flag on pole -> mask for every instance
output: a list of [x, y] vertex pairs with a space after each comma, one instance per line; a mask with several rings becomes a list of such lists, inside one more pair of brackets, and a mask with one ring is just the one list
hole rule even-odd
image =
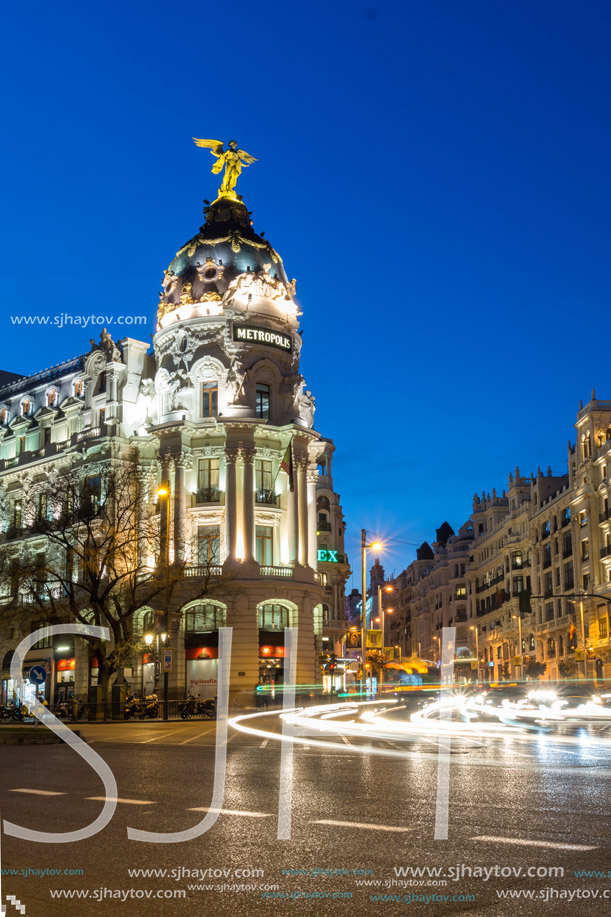
[[289, 488], [292, 493], [294, 490], [294, 476], [292, 454], [292, 440], [287, 447], [278, 472], [283, 471], [287, 473], [289, 481]]

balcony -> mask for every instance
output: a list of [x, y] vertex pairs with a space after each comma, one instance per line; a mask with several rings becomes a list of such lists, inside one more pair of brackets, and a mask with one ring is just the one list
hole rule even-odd
[[599, 523], [603, 523], [611, 518], [611, 508], [608, 508], [607, 510], [602, 513], [599, 514]]
[[222, 576], [222, 566], [215, 564], [210, 565], [208, 564], [199, 564], [195, 565], [189, 565], [184, 568], [184, 577], [209, 576]]
[[269, 566], [260, 566], [260, 572], [261, 576], [291, 578], [294, 576], [294, 568], [291, 566]]
[[274, 490], [260, 489], [255, 492], [255, 503], [271, 506], [278, 506], [278, 498]]
[[603, 547], [602, 547], [600, 551], [600, 557], [603, 558], [610, 556], [611, 556], [611, 545], [607, 545]]
[[195, 498], [195, 504], [217, 504], [221, 502], [221, 490], [217, 487], [208, 487], [204, 488], [200, 488], [196, 491]]
[[317, 530], [320, 532], [332, 532], [332, 527], [330, 522], [324, 521], [319, 521], [317, 524]]

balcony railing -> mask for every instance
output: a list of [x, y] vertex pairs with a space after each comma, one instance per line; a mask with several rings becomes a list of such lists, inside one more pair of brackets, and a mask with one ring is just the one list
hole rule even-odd
[[262, 576], [291, 578], [294, 574], [294, 568], [291, 566], [284, 566], [266, 565], [264, 566], [260, 566], [260, 573]]
[[260, 489], [255, 492], [255, 503], [260, 504], [275, 506], [277, 505], [278, 499], [274, 490]]
[[199, 564], [195, 565], [189, 565], [184, 567], [184, 576], [194, 577], [197, 576], [221, 576], [222, 572], [222, 566], [215, 564]]
[[196, 492], [195, 497], [195, 501], [197, 504], [220, 503], [221, 501], [221, 490], [217, 487], [209, 487], [205, 488], [199, 488]]
[[330, 522], [324, 521], [319, 521], [317, 524], [317, 529], [320, 533], [321, 531], [325, 532], [332, 532], [332, 527]]

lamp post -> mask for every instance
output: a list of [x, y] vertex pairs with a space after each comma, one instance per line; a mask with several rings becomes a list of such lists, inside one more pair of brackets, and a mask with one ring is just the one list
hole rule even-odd
[[165, 632], [160, 634], [157, 630], [154, 634], [148, 633], [144, 635], [144, 641], [149, 648], [155, 640], [154, 674], [154, 693], [157, 693], [158, 688], [159, 670], [159, 658], [160, 640], [164, 645], [168, 635]]
[[[162, 561], [164, 565], [165, 582], [164, 625], [165, 635], [169, 642], [170, 637], [169, 618], [169, 570], [170, 566], [169, 551], [170, 507], [170, 488], [169, 483], [164, 483], [157, 491], [157, 496], [164, 501], [164, 524], [161, 528], [161, 521], [160, 519], [161, 535], [160, 544]], [[163, 703], [163, 717], [164, 721], [168, 721], [168, 674], [164, 666], [163, 679], [163, 688], [164, 692]]]
[[366, 554], [368, 547], [375, 552], [382, 550], [382, 545], [378, 542], [373, 542], [367, 545], [367, 533], [365, 529], [361, 529], [361, 557], [362, 591], [361, 636], [362, 662], [361, 687], [361, 693], [363, 693], [363, 680], [366, 684], [366, 641], [367, 629], [366, 606], [367, 597], [366, 578]]
[[476, 678], [478, 684], [480, 682], [479, 659], [479, 625], [474, 625], [470, 627], [470, 630], [475, 631], [476, 649], [476, 667]]
[[[382, 657], [384, 652], [385, 640], [385, 613], [383, 605], [383, 592], [393, 592], [395, 588], [391, 585], [387, 585], [383, 587], [381, 584], [378, 584], [378, 610], [382, 633]], [[380, 668], [380, 685], [383, 685], [383, 667]], [[393, 609], [386, 609], [386, 614], [392, 614]]]

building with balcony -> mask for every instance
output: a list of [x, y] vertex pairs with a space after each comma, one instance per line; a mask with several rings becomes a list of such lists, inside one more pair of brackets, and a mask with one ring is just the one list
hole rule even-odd
[[[49, 550], [44, 533], [23, 516], [24, 494], [53, 476], [55, 468], [73, 463], [87, 479], [88, 466], [109, 456], [137, 455], [144, 513], [155, 515], [167, 562], [190, 582], [216, 580], [229, 584], [226, 597], [221, 590], [178, 609], [179, 629], [169, 640], [175, 654], [169, 696], [215, 695], [219, 626], [233, 626], [231, 690], [249, 694], [258, 683], [283, 681], [284, 627], [298, 627], [297, 681], [304, 684], [320, 681], [318, 658], [324, 644], [340, 647], [345, 631], [344, 585], [350, 570], [344, 548], [344, 519], [331, 474], [333, 443], [314, 429], [315, 400], [300, 372], [300, 306], [279, 254], [252, 226], [249, 211], [233, 191], [206, 206], [204, 225], [178, 252], [164, 273], [153, 345], [127, 337], [115, 343], [105, 329], [86, 354], [26, 378], [4, 373], [0, 379], [0, 539], [9, 553]], [[29, 659], [45, 662], [50, 672], [50, 699], [73, 692], [84, 699], [96, 678], [96, 660], [78, 637], [66, 652], [54, 642], [31, 651]], [[134, 692], [150, 692], [159, 684], [159, 658], [142, 646], [118, 675]], [[2, 684], [5, 698], [11, 695], [8, 662], [23, 630], [4, 626], [1, 635]], [[133, 621], [134, 640], [159, 625], [159, 608], [141, 608]], [[23, 592], [17, 597], [4, 582], [1, 602], [26, 605], [33, 597]], [[26, 629], [41, 621], [38, 613], [26, 618]], [[138, 556], [148, 554], [143, 539]]]
[[[577, 441], [568, 445], [566, 474], [553, 475], [550, 468], [524, 478], [517, 467], [509, 476], [507, 490], [474, 496], [471, 515], [458, 537], [451, 533], [419, 548], [416, 560], [394, 580], [397, 596], [391, 628], [393, 642], [401, 646], [403, 653], [439, 659], [439, 632], [443, 626], [457, 626], [456, 640], [457, 658], [464, 654], [474, 660], [478, 649], [480, 676], [492, 681], [540, 676], [550, 680], [584, 674], [583, 652], [588, 676], [611, 677], [611, 641], [609, 627], [609, 605], [611, 601], [611, 525], [609, 473], [611, 466], [611, 402], [596, 400], [594, 391], [588, 405], [580, 404], [576, 425]], [[520, 607], [520, 593], [526, 590], [530, 593], [530, 612]]]

